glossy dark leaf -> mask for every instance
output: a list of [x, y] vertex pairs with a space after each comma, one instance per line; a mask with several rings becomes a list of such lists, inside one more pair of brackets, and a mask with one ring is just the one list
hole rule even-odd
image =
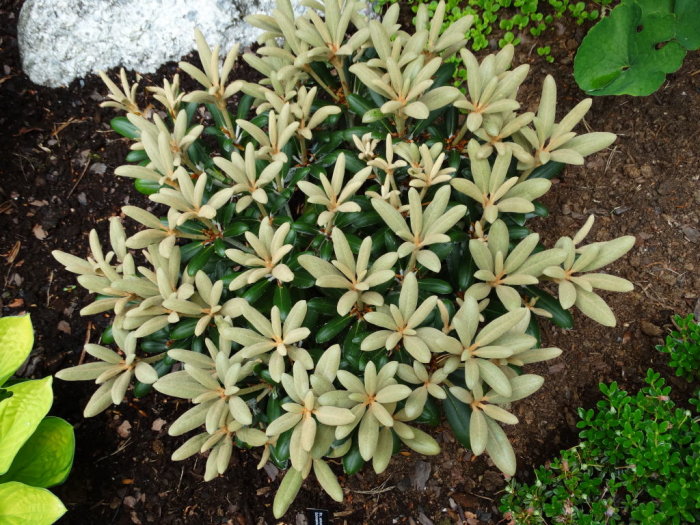
[[323, 343], [332, 339], [348, 326], [354, 317], [350, 315], [344, 316], [337, 316], [320, 328], [316, 334], [315, 339], [317, 343]]
[[541, 308], [549, 312], [553, 316], [551, 320], [554, 324], [562, 328], [569, 329], [573, 327], [573, 316], [567, 311], [562, 308], [558, 300], [548, 293], [533, 286], [524, 287], [529, 297], [537, 297], [536, 307]]
[[452, 395], [448, 390], [447, 393], [447, 398], [442, 401], [443, 409], [448, 422], [452, 428], [455, 438], [466, 448], [470, 448], [469, 428], [471, 409]]

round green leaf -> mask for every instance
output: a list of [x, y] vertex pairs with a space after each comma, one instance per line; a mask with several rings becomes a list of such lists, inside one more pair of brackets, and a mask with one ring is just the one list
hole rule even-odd
[[47, 488], [62, 483], [67, 477], [72, 466], [75, 446], [75, 439], [73, 427], [63, 419], [55, 417], [48, 417], [43, 419], [35, 431], [16, 455], [10, 468], [0, 479], [0, 483], [12, 480], [21, 482], [31, 486]]
[[50, 408], [53, 400], [52, 387], [52, 376], [39, 380], [35, 380], [18, 383], [7, 388], [13, 394], [11, 398], [3, 400], [0, 404], [0, 474], [4, 474], [9, 469], [16, 454], [35, 430]]
[[676, 0], [674, 11], [677, 19], [676, 36], [680, 44], [689, 50], [697, 50], [700, 46], [700, 3], [696, 0]]
[[33, 346], [34, 336], [30, 316], [26, 315], [19, 317], [8, 317], [0, 318], [0, 351], [2, 354], [2, 359], [0, 359], [0, 387], [19, 368], [29, 355]]
[[574, 76], [579, 86], [590, 95], [617, 95], [624, 94], [640, 96], [646, 96], [657, 90], [664, 81], [666, 74], [676, 71], [681, 65], [686, 52], [682, 45], [673, 39], [676, 34], [676, 17], [672, 14], [655, 13], [647, 14], [635, 3], [620, 5], [590, 30], [580, 45], [574, 61]]
[[36, 488], [17, 482], [0, 483], [0, 522], [4, 525], [50, 525], [59, 519], [67, 510], [61, 501], [49, 491], [43, 488]]

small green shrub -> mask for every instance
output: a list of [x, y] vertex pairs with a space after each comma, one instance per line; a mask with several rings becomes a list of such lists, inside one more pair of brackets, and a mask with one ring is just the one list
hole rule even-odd
[[676, 375], [685, 379], [689, 382], [696, 385], [700, 388], [700, 325], [696, 322], [693, 314], [689, 314], [685, 317], [676, 314], [673, 319], [677, 329], [671, 332], [667, 336], [664, 345], [657, 346], [657, 350], [669, 354], [670, 359], [669, 364], [674, 370]]
[[[131, 205], [121, 210], [142, 227], [128, 237], [118, 217], [110, 219], [109, 250], [103, 250], [97, 231], [89, 233], [90, 254], [85, 259], [58, 251], [53, 254], [97, 298], [80, 312], [86, 316], [109, 311], [113, 325], [100, 344], [87, 344], [85, 351], [98, 360], [58, 372], [63, 380], [94, 380], [99, 386], [84, 411], [89, 417], [124, 399], [132, 382], [136, 396], [151, 390], [192, 401], [193, 406], [168, 427], [170, 435], [197, 433], [172, 454], [176, 461], [206, 452], [205, 481], [225, 473], [235, 448], [257, 448], [261, 468], [269, 459], [287, 471], [272, 508], [281, 517], [310, 473], [335, 500], [344, 493], [327, 459], [341, 459], [345, 473], [356, 473], [365, 463], [381, 474], [402, 444], [422, 454], [438, 454], [439, 444], [418, 424], [439, 424], [442, 409], [458, 440], [477, 454], [488, 453], [498, 467], [512, 475], [516, 467], [514, 453], [500, 424], [519, 421], [504, 407], [539, 390], [545, 379], [522, 371], [527, 365], [559, 356], [561, 349], [539, 347], [537, 315], [569, 328], [573, 306], [602, 325], [615, 326], [616, 318], [598, 291], [631, 291], [632, 282], [600, 271], [633, 248], [633, 236], [585, 244], [594, 217], [549, 248], [526, 226], [528, 219], [548, 213], [537, 200], [552, 187], [551, 179], [566, 164], [583, 165], [585, 156], [611, 145], [616, 135], [603, 132], [577, 134], [573, 130], [589, 110], [591, 99], [580, 102], [558, 121], [555, 81], [545, 77], [538, 113], [520, 111], [516, 95], [530, 68], [524, 64], [512, 70], [513, 45], [479, 61], [466, 48], [469, 15], [443, 30], [422, 5], [410, 32], [400, 29], [396, 4], [378, 21], [361, 15], [362, 2], [306, 2], [312, 8], [297, 16], [288, 0], [280, 0], [274, 16], [253, 16], [247, 20], [264, 30], [259, 50], [242, 58], [265, 77], [258, 84], [230, 79], [238, 48], [230, 49], [222, 63], [200, 33], [197, 39], [202, 70], [185, 62], [179, 66], [203, 87], [182, 93], [177, 78], [153, 90], [161, 112], [142, 110], [124, 73], [121, 88], [106, 77], [111, 106], [128, 114], [113, 121], [114, 129], [132, 140], [132, 151], [115, 174], [136, 179], [135, 186], [162, 207], [153, 213]], [[466, 95], [450, 85], [455, 66], [445, 62], [458, 53], [468, 73]], [[243, 92], [235, 107], [231, 98]]]
[[698, 414], [676, 407], [669, 397], [670, 387], [665, 386], [659, 374], [648, 370], [645, 386], [635, 396], [619, 389], [616, 383], [599, 385], [605, 398], [598, 403], [596, 409], [579, 410], [581, 444], [562, 452], [560, 457], [534, 471], [537, 481], [531, 485], [511, 481], [499, 507], [510, 525], [553, 523], [566, 523], [580, 525], [606, 524], [675, 525], [697, 522], [700, 518], [700, 426]]
[[592, 28], [583, 40], [577, 52], [574, 62], [574, 77], [579, 86], [590, 95], [626, 95], [645, 96], [657, 91], [668, 74], [680, 69], [687, 51], [700, 48], [700, 3], [696, 0], [622, 0], [621, 4]]
[[75, 441], [73, 427], [61, 418], [45, 417], [53, 402], [52, 377], [39, 380], [10, 379], [11, 375], [21, 366], [31, 351], [33, 343], [33, 331], [29, 316], [0, 318], [0, 404], [0, 523], [10, 525], [48, 525], [59, 519], [67, 510], [61, 501], [46, 488], [63, 483], [70, 471], [73, 460]]
[[[562, 0], [447, 0], [444, 24], [448, 26], [456, 20], [467, 15], [474, 15], [474, 23], [468, 32], [474, 51], [488, 47], [488, 38], [497, 28], [506, 32], [498, 42], [501, 48], [509, 44], [517, 45], [520, 41], [518, 34], [526, 31], [533, 36], [539, 36], [557, 19], [563, 17], [572, 17], [578, 25], [590, 20], [596, 20], [600, 15], [600, 7], [611, 4], [613, 0], [584, 1]], [[417, 12], [420, 5], [426, 5], [432, 18], [438, 6], [438, 2], [429, 0], [408, 0], [413, 12]], [[379, 13], [388, 5], [395, 4], [399, 0], [377, 0], [375, 7]]]

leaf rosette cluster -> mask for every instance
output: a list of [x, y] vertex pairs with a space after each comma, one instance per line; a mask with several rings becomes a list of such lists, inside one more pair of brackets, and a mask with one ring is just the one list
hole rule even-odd
[[[560, 326], [571, 328], [571, 306], [604, 325], [615, 325], [614, 316], [597, 291], [629, 291], [632, 284], [597, 270], [623, 256], [634, 244], [631, 237], [580, 246], [593, 220], [572, 238], [564, 237], [548, 248], [525, 222], [547, 212], [538, 201], [565, 164], [582, 165], [585, 156], [611, 145], [614, 134], [573, 132], [591, 105], [586, 100], [557, 122], [555, 81], [547, 77], [537, 113], [520, 113], [516, 94], [528, 71], [524, 65], [511, 70], [512, 46], [480, 61], [466, 50], [469, 16], [443, 30], [421, 10], [412, 31], [400, 28], [396, 4], [377, 20], [365, 18], [357, 1], [308, 2], [307, 11], [297, 16], [288, 0], [280, 0], [272, 16], [253, 16], [248, 21], [263, 30], [258, 51], [242, 58], [264, 78], [257, 84], [231, 79], [238, 50], [229, 51], [224, 60], [197, 34], [202, 69], [181, 65], [203, 88], [186, 94], [176, 79], [152, 90], [160, 110], [139, 110], [135, 89], [124, 76], [122, 90], [110, 82], [111, 106], [128, 113], [111, 121], [114, 129], [134, 142], [126, 164], [116, 169], [158, 205], [153, 213], [129, 205], [122, 211], [143, 228], [129, 237], [116, 217], [110, 221], [110, 249], [104, 252], [98, 232], [90, 233], [90, 254], [84, 258], [57, 251], [54, 256], [96, 297], [81, 313], [109, 315], [111, 322], [100, 343], [86, 350], [100, 361], [61, 372], [64, 379], [93, 379], [101, 386], [85, 412], [89, 416], [122, 401], [131, 384], [137, 397], [154, 389], [193, 403], [168, 429], [172, 435], [199, 431], [172, 455], [176, 461], [207, 452], [206, 480], [224, 474], [236, 449], [257, 449], [261, 468], [268, 460], [287, 470], [275, 500], [274, 513], [282, 516], [311, 472], [334, 499], [344, 496], [332, 466], [338, 459], [350, 475], [369, 461], [376, 472], [383, 472], [402, 445], [424, 454], [438, 454], [439, 447], [426, 425], [438, 425], [443, 414], [458, 440], [477, 454], [486, 452], [507, 475], [515, 473], [515, 456], [501, 425], [518, 423], [509, 406], [539, 389], [545, 379], [523, 371], [525, 365], [558, 357], [562, 350], [542, 347], [536, 317], [549, 318]], [[449, 85], [455, 65], [445, 60], [459, 54], [469, 72], [465, 93]]]

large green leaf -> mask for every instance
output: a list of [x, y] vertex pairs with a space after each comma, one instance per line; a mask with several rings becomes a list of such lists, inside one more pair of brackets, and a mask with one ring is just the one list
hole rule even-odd
[[48, 417], [43, 419], [35, 431], [16, 455], [12, 464], [7, 472], [0, 479], [0, 483], [11, 481], [18, 481], [34, 487], [41, 487], [45, 488], [60, 484], [66, 479], [72, 466], [75, 446], [75, 439], [73, 427], [63, 419], [55, 417]]
[[466, 448], [471, 449], [469, 430], [471, 412], [471, 408], [459, 400], [446, 389], [447, 398], [442, 401], [442, 405], [447, 419], [453, 431], [455, 438]]
[[0, 474], [7, 472], [15, 456], [19, 450], [33, 433], [50, 408], [53, 400], [52, 387], [52, 376], [39, 380], [35, 380], [18, 383], [7, 388], [13, 394], [11, 398], [3, 400], [0, 404]]
[[5, 525], [50, 525], [59, 519], [67, 510], [61, 501], [49, 491], [43, 488], [36, 488], [17, 482], [0, 483], [0, 524]]
[[676, 36], [678, 42], [688, 50], [697, 50], [700, 46], [700, 2], [697, 0], [676, 0], [674, 11], [677, 19]]
[[614, 9], [611, 14], [592, 28], [583, 40], [574, 59], [574, 76], [579, 86], [590, 95], [617, 95], [624, 94], [642, 96], [649, 95], [658, 89], [665, 79], [666, 74], [676, 71], [681, 65], [686, 52], [683, 46], [675, 41], [677, 21], [674, 14], [657, 8], [644, 10], [636, 3], [623, 3]]
[[19, 368], [28, 356], [32, 348], [34, 338], [30, 315], [18, 317], [8, 317], [0, 318], [0, 387]]

